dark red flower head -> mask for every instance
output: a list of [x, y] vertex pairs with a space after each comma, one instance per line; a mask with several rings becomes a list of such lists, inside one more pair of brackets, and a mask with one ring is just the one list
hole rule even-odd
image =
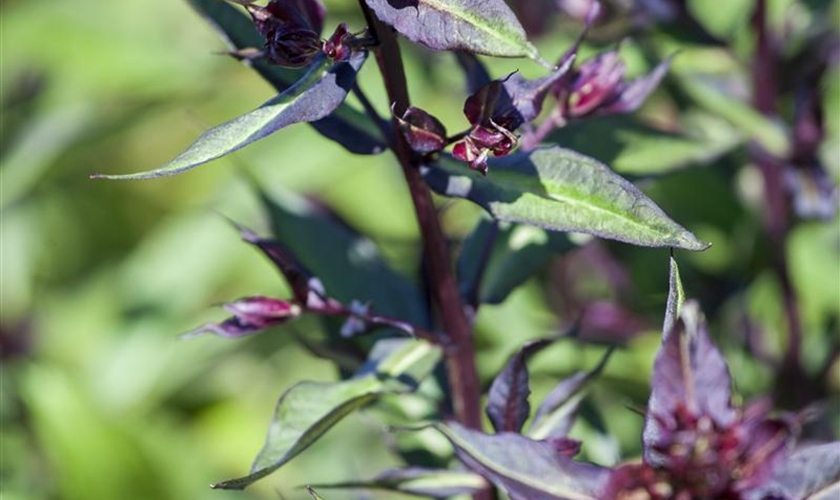
[[264, 7], [257, 6], [251, 3], [246, 3], [245, 7], [251, 15], [257, 29], [264, 37], [266, 55], [270, 61], [276, 64], [289, 67], [302, 67], [308, 64], [315, 55], [322, 51], [321, 33], [326, 12], [322, 3], [318, 0], [273, 0]]

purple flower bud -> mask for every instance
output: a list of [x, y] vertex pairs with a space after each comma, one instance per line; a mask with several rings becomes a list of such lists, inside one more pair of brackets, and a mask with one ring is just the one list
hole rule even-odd
[[302, 67], [309, 63], [313, 57], [321, 51], [322, 45], [320, 38], [325, 14], [324, 5], [318, 0], [273, 0], [264, 8], [249, 3], [244, 6], [251, 15], [257, 29], [265, 38], [266, 55], [271, 62], [279, 65], [291, 67]]
[[568, 77], [560, 80], [553, 86], [552, 91], [559, 101], [563, 116], [567, 119], [580, 118], [586, 116], [625, 113], [636, 110], [658, 86], [670, 66], [670, 58], [662, 62], [649, 74], [629, 82], [625, 81], [625, 66], [617, 51], [608, 51], [586, 61]]
[[599, 55], [583, 63], [574, 75], [569, 86], [567, 102], [567, 112], [569, 117], [579, 117], [590, 113], [602, 105], [610, 102], [617, 97], [625, 71], [625, 67], [617, 52], [611, 51]]
[[260, 296], [255, 296], [228, 303], [222, 306], [235, 315], [220, 323], [208, 323], [184, 335], [184, 337], [192, 337], [204, 333], [212, 333], [224, 337], [233, 338], [257, 332], [297, 317], [302, 313], [302, 308], [295, 302]]
[[421, 155], [425, 155], [440, 151], [447, 145], [446, 132], [445, 128], [441, 122], [436, 118], [422, 109], [414, 107], [410, 107], [405, 112], [402, 117], [396, 117], [400, 131], [412, 149], [412, 150]]
[[333, 34], [329, 39], [324, 41], [321, 48], [322, 52], [329, 58], [336, 62], [347, 60], [351, 53], [349, 42], [353, 36], [348, 32], [346, 24], [340, 23]]

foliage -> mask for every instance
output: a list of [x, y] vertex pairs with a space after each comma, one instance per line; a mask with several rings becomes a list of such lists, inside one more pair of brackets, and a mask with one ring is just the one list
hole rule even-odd
[[[224, 38], [228, 56], [253, 68], [277, 94], [255, 109], [211, 128], [171, 161], [149, 171], [127, 174], [100, 162], [93, 179], [149, 179], [183, 173], [238, 151], [240, 187], [224, 198], [247, 200], [266, 214], [274, 235], [268, 238], [234, 223], [243, 240], [263, 253], [284, 278], [278, 287], [259, 270], [253, 292], [247, 274], [229, 267], [225, 291], [205, 268], [187, 268], [191, 253], [226, 248], [218, 262], [237, 260], [230, 231], [171, 229], [177, 236], [154, 257], [104, 274], [132, 291], [112, 329], [173, 330], [172, 319], [142, 324], [173, 300], [191, 304], [178, 312], [177, 328], [202, 304], [233, 292], [242, 298], [223, 304], [233, 316], [189, 331], [185, 339], [209, 332], [224, 338], [178, 344], [126, 344], [123, 358], [104, 352], [101, 363], [122, 377], [104, 377], [88, 358], [94, 391], [149, 377], [161, 406], [180, 405], [186, 415], [204, 415], [209, 373], [241, 359], [294, 359], [293, 384], [277, 387], [274, 377], [255, 371], [235, 395], [257, 380], [282, 390], [263, 446], [248, 473], [225, 464], [226, 481], [213, 480], [215, 490], [242, 489], [293, 468], [336, 433], [363, 425], [357, 414], [387, 424], [376, 457], [347, 480], [348, 460], [334, 460], [344, 476], [287, 475], [314, 487], [292, 493], [302, 498], [360, 489], [433, 497], [540, 499], [827, 499], [840, 489], [837, 389], [840, 236], [837, 232], [838, 129], [837, 28], [830, 20], [836, 4], [758, 1], [727, 17], [695, 2], [645, 2], [454, 0], [360, 0], [357, 5], [316, 0], [189, 0], [188, 4]], [[24, 305], [3, 320], [3, 355], [18, 376], [3, 384], [4, 417], [25, 449], [32, 440], [52, 470], [87, 453], [73, 437], [77, 427], [95, 436], [105, 428], [127, 450], [175, 447], [137, 422], [117, 425], [78, 402], [79, 384], [59, 377], [61, 345], [87, 352], [83, 339], [31, 346], [29, 340], [53, 311]], [[13, 153], [34, 142], [61, 151], [61, 134], [11, 127], [17, 137], [3, 137], [4, 182], [4, 241], [20, 239], [38, 170], [27, 174]], [[103, 467], [92, 463], [37, 491], [46, 497], [113, 497], [123, 478], [93, 484], [83, 478]], [[32, 115], [29, 81], [21, 79], [21, 93], [2, 96], [23, 123]], [[305, 197], [286, 191], [284, 175], [297, 171], [319, 194]], [[144, 481], [139, 497], [180, 496], [163, 480]], [[155, 265], [191, 284], [184, 291], [157, 285]], [[201, 169], [171, 183], [175, 199], [187, 198]], [[177, 475], [182, 459], [167, 465], [141, 465], [137, 474]], [[657, 341], [648, 345], [650, 326], [664, 306], [664, 323]], [[148, 236], [141, 231], [120, 236], [117, 247], [130, 248]], [[167, 370], [150, 370], [144, 364], [167, 350]], [[297, 123], [309, 123], [317, 134], [296, 143]], [[409, 243], [388, 239], [387, 222], [405, 232]], [[8, 474], [6, 450], [2, 473], [31, 484], [33, 473]], [[126, 414], [144, 404], [141, 397], [111, 414]], [[788, 25], [779, 22], [782, 7], [796, 14]], [[109, 447], [88, 438], [96, 457]], [[115, 221], [102, 214], [101, 230], [110, 231]], [[101, 182], [85, 189], [128, 189]], [[57, 415], [74, 408], [67, 427]], [[545, 29], [558, 22], [570, 36]], [[387, 96], [374, 95], [380, 78]], [[126, 213], [145, 203], [132, 199]], [[686, 288], [676, 264], [683, 262]], [[194, 442], [214, 442], [209, 433]]]

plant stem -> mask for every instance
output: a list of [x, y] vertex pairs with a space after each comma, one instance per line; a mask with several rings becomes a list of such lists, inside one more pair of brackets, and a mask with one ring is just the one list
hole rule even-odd
[[[475, 429], [481, 429], [481, 417], [479, 402], [481, 390], [475, 363], [475, 355], [471, 325], [467, 317], [452, 269], [448, 247], [442, 231], [430, 192], [419, 171], [419, 159], [413, 153], [401, 134], [395, 134], [394, 152], [401, 166], [411, 195], [422, 237], [424, 264], [429, 273], [431, 296], [448, 338], [448, 346], [445, 350], [447, 372], [455, 418], [462, 424]], [[410, 104], [401, 54], [395, 34], [390, 27], [382, 24], [368, 8], [363, 0], [359, 0], [372, 34], [380, 42], [374, 52], [394, 114], [400, 117]]]
[[[796, 387], [806, 376], [802, 369], [800, 359], [802, 339], [802, 330], [797, 298], [790, 277], [786, 256], [785, 241], [789, 229], [788, 202], [784, 184], [783, 163], [761, 151], [752, 155], [763, 176], [765, 196], [765, 229], [772, 244], [771, 255], [771, 262], [782, 289], [784, 306], [788, 327], [788, 345], [782, 363], [781, 377], [788, 382], [785, 386], [789, 389]], [[767, 24], [767, 0], [758, 0], [752, 18], [752, 25], [756, 41], [752, 71], [753, 89], [753, 105], [763, 115], [773, 117], [777, 112], [778, 91], [775, 67], [775, 58], [776, 52], [771, 42]], [[785, 396], [795, 398], [795, 389]]]

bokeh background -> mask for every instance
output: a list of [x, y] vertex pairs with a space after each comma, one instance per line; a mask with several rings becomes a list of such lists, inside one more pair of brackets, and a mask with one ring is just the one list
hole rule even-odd
[[[372, 410], [351, 416], [294, 461], [244, 493], [209, 491], [209, 483], [243, 474], [260, 447], [277, 397], [297, 380], [336, 380], [335, 366], [308, 354], [289, 334], [317, 331], [321, 324], [308, 319], [258, 337], [233, 341], [207, 337], [182, 342], [177, 334], [225, 315], [212, 305], [246, 295], [284, 296], [288, 289], [268, 262], [241, 241], [225, 216], [266, 233], [269, 224], [249, 178], [269, 190], [313, 195], [378, 244], [394, 267], [409, 272], [416, 262], [418, 233], [399, 171], [388, 156], [354, 157], [304, 125], [293, 126], [234, 155], [178, 177], [138, 182], [90, 181], [91, 173], [131, 173], [164, 164], [208, 127], [242, 113], [273, 96], [272, 88], [246, 67], [223, 55], [224, 44], [184, 0], [133, 2], [6, 0], [0, 6], [2, 27], [1, 250], [0, 494], [5, 500], [62, 499], [307, 498], [298, 485], [365, 477], [399, 461], [386, 449], [391, 440]], [[560, 139], [612, 165], [635, 180], [677, 220], [715, 246], [703, 254], [678, 254], [687, 293], [703, 301], [744, 399], [773, 390], [774, 374], [743, 348], [745, 324], [761, 330], [771, 355], [785, 350], [780, 285], [767, 264], [756, 175], [742, 147], [748, 137], [774, 134], [773, 124], [743, 124], [728, 116], [713, 104], [689, 109], [695, 142], [669, 143], [625, 120], [627, 135], [602, 143], [605, 134], [575, 129]], [[667, 251], [609, 243], [601, 248], [620, 264], [629, 287], [617, 293], [614, 277], [580, 256], [554, 260], [501, 304], [482, 308], [478, 321], [481, 372], [488, 381], [521, 341], [557, 331], [571, 319], [563, 316], [566, 284], [587, 297], [624, 302], [641, 332], [615, 354], [591, 396], [591, 414], [573, 433], [586, 439], [585, 456], [605, 464], [637, 455], [642, 419], [631, 409], [643, 407], [667, 284]], [[732, 51], [693, 47], [692, 42], [665, 35], [645, 45], [628, 40], [621, 47], [633, 75], [648, 70], [651, 46], [663, 54], [682, 47], [672, 79], [646, 106], [642, 116], [666, 129], [684, 121], [667, 90], [674, 81], [700, 70], [741, 82], [751, 43], [746, 27], [752, 1], [688, 2], [703, 26], [730, 44]], [[834, 220], [799, 222], [785, 246], [806, 329], [804, 366], [821, 367], [838, 332], [840, 303], [840, 228]], [[413, 99], [456, 130], [462, 126], [463, 83], [452, 58], [409, 48], [407, 57]], [[533, 364], [536, 396], [544, 394], [560, 376], [594, 366], [604, 346], [564, 343], [541, 354]], [[774, 30], [840, 25], [836, 2], [771, 1]], [[828, 135], [819, 155], [834, 183], [840, 176], [838, 72], [834, 67], [823, 88]], [[561, 54], [579, 25], [558, 15], [547, 21], [559, 30], [537, 41], [548, 59]], [[469, 231], [478, 215], [474, 209], [455, 202], [442, 211], [448, 234], [456, 241]], [[328, 28], [341, 20], [360, 28], [355, 2], [332, 0]], [[364, 87], [384, 116], [388, 110], [373, 63], [360, 75]], [[838, 366], [826, 377], [828, 427], [837, 425]], [[518, 69], [530, 77], [543, 70], [526, 61], [491, 61], [493, 77]], [[608, 32], [583, 52], [614, 45]], [[359, 494], [324, 492], [327, 498], [360, 498]]]

